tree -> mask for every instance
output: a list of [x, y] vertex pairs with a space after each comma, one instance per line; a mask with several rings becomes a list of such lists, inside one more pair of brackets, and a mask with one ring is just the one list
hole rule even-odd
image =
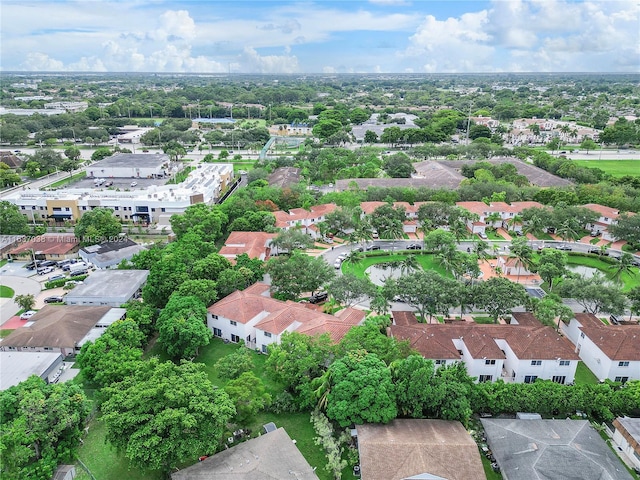
[[413, 166], [409, 157], [403, 153], [399, 153], [385, 157], [383, 165], [384, 170], [391, 178], [410, 178], [414, 170]]
[[134, 320], [128, 318], [112, 323], [101, 336], [93, 342], [89, 341], [83, 345], [76, 361], [76, 366], [80, 368], [85, 378], [89, 381], [94, 383], [100, 387], [104, 387], [123, 380], [132, 374], [140, 367], [139, 363], [142, 358], [142, 346], [145, 336]]
[[103, 420], [107, 429], [107, 440], [125, 454], [132, 464], [146, 470], [162, 469], [167, 474], [178, 465], [203, 454], [216, 452], [228, 421], [236, 414], [232, 401], [223, 389], [214, 389], [203, 369], [203, 364], [187, 362], [177, 365], [170, 362], [161, 362], [156, 358], [152, 358], [129, 377], [103, 390], [106, 399], [101, 406]]
[[185, 281], [177, 287], [177, 289], [170, 295], [174, 296], [174, 295], [183, 297], [188, 296], [192, 296], [196, 297], [206, 306], [210, 306], [218, 299], [217, 284], [215, 281], [206, 279], [191, 279]]
[[594, 150], [598, 147], [597, 146], [596, 142], [589, 138], [585, 138], [580, 144], [580, 148], [586, 150], [587, 155], [588, 154], [590, 150]]
[[338, 423], [342, 427], [346, 427], [352, 424], [373, 423], [386, 423], [398, 416], [395, 400], [395, 390], [388, 367], [376, 355], [355, 351], [332, 363], [327, 372], [329, 383], [326, 412], [327, 416]]
[[218, 205], [208, 205], [203, 203], [199, 203], [188, 207], [183, 214], [172, 215], [170, 221], [172, 229], [178, 240], [189, 231], [196, 233], [203, 241], [214, 242], [222, 236], [222, 227], [228, 223], [228, 218]]
[[347, 274], [336, 277], [328, 286], [327, 289], [337, 302], [348, 308], [374, 296], [376, 292], [376, 287], [366, 278], [359, 277], [353, 274]]
[[277, 257], [270, 259], [267, 265], [267, 272], [271, 275], [272, 283], [272, 287], [277, 294], [283, 298], [292, 300], [299, 297], [304, 292], [315, 292], [323, 285], [331, 280], [335, 275], [334, 270], [326, 263], [322, 257], [311, 257], [295, 250], [290, 257]]
[[114, 154], [114, 152], [108, 147], [98, 147], [93, 153], [91, 156], [91, 161], [95, 162], [99, 161], [105, 158]]
[[313, 246], [314, 242], [310, 236], [298, 229], [290, 229], [286, 230], [282, 230], [271, 242], [271, 248], [276, 250], [278, 253], [285, 252], [290, 254], [296, 250], [304, 250]]
[[72, 383], [48, 384], [33, 374], [30, 378], [0, 393], [0, 450], [2, 454], [2, 465], [0, 469], [3, 479], [11, 480], [34, 479], [47, 480], [53, 477], [58, 464], [73, 462], [81, 439], [85, 420], [90, 410], [90, 404], [79, 384]]
[[455, 207], [452, 206], [443, 202], [425, 202], [418, 208], [417, 217], [422, 229], [425, 234], [440, 227], [447, 225]]
[[473, 140], [480, 138], [487, 138], [487, 139], [491, 138], [492, 133], [490, 128], [484, 125], [476, 124], [471, 126], [469, 133], [469, 138]]
[[25, 235], [29, 233], [29, 225], [26, 217], [20, 213], [19, 207], [7, 201], [0, 201], [0, 231], [4, 235]]
[[201, 279], [216, 280], [223, 271], [232, 268], [232, 266], [228, 259], [217, 253], [211, 253], [206, 257], [196, 261], [193, 266], [191, 272], [193, 277], [197, 279]]
[[146, 284], [143, 288], [143, 298], [145, 302], [158, 308], [164, 307], [172, 294], [182, 283], [190, 279], [185, 263], [179, 256], [174, 253], [165, 255], [151, 267]]
[[432, 270], [424, 271], [420, 270], [411, 274], [400, 277], [392, 288], [394, 292], [401, 300], [417, 309], [422, 318], [425, 319], [428, 315], [430, 320], [436, 314], [448, 315], [449, 310], [458, 304], [459, 290], [458, 283], [453, 279], [444, 277], [438, 273]]
[[[550, 294], [541, 299], [531, 299], [534, 300], [538, 300], [533, 303], [533, 312], [536, 318], [544, 325], [551, 326], [559, 330], [559, 321], [569, 322], [573, 316], [573, 312], [569, 306], [563, 304], [561, 298], [554, 294]], [[554, 323], [556, 318], [558, 318], [558, 324]]]
[[35, 304], [35, 298], [33, 294], [24, 294], [22, 295], [18, 295], [14, 297], [14, 301], [24, 310], [31, 310]]
[[30, 161], [36, 162], [38, 164], [41, 171], [46, 171], [46, 173], [50, 173], [55, 170], [55, 168], [59, 166], [62, 161], [62, 155], [57, 151], [53, 150], [49, 148], [38, 149], [30, 158]]
[[520, 272], [522, 267], [529, 268], [532, 262], [533, 254], [533, 249], [529, 244], [527, 239], [523, 237], [516, 237], [512, 239], [510, 246], [510, 254], [516, 258], [516, 262], [518, 282], [519, 283]]
[[630, 320], [632, 319], [632, 315], [640, 315], [640, 286], [636, 286], [626, 293], [629, 302], [630, 314]]
[[236, 409], [236, 419], [241, 425], [246, 425], [255, 414], [267, 407], [271, 402], [271, 397], [266, 391], [263, 382], [252, 372], [244, 372], [236, 379], [230, 381], [224, 388], [225, 391], [234, 404]]
[[214, 366], [217, 376], [223, 380], [232, 380], [236, 379], [246, 372], [248, 372], [254, 368], [254, 363], [251, 357], [251, 352], [246, 348], [241, 347], [218, 360]]
[[388, 337], [385, 332], [386, 328], [390, 323], [387, 317], [369, 317], [362, 325], [356, 326], [350, 329], [341, 340], [336, 349], [336, 356], [341, 357], [345, 356], [352, 352], [359, 350], [374, 354], [381, 360], [388, 365], [397, 360], [407, 356], [410, 349], [407, 342], [400, 342], [392, 337]]
[[365, 131], [364, 139], [364, 143], [370, 144], [377, 143], [378, 139], [378, 135], [374, 132], [370, 130]]
[[14, 186], [22, 182], [22, 180], [20, 176], [4, 162], [0, 162], [0, 187], [5, 187]]
[[438, 229], [428, 233], [425, 237], [423, 237], [424, 248], [435, 253], [440, 253], [444, 251], [452, 250], [456, 244], [455, 236], [451, 233], [443, 230]]
[[611, 277], [615, 282], [619, 284], [623, 284], [622, 277], [625, 275], [629, 276], [633, 276], [638, 273], [636, 268], [635, 268], [633, 255], [627, 252], [623, 252], [615, 264], [610, 267], [611, 273]]
[[627, 303], [627, 299], [618, 286], [610, 284], [604, 275], [597, 273], [589, 278], [581, 276], [565, 279], [559, 287], [559, 293], [565, 298], [572, 298], [583, 307], [586, 312], [591, 313], [595, 315], [602, 311], [614, 314], [622, 314]]
[[81, 157], [81, 153], [80, 149], [76, 146], [70, 146], [64, 150], [64, 155], [70, 160], [77, 162], [79, 161]]
[[631, 244], [640, 245], [640, 215], [637, 214], [633, 215], [627, 213], [623, 213], [618, 218], [616, 222], [608, 227], [609, 232], [616, 238], [625, 240]]
[[159, 334], [158, 343], [172, 359], [191, 359], [197, 356], [199, 348], [209, 344], [212, 334], [206, 324], [206, 306], [196, 297], [190, 296], [184, 297], [172, 296], [157, 320]]
[[339, 121], [332, 119], [324, 119], [318, 121], [314, 126], [312, 132], [314, 136], [319, 138], [325, 140], [342, 130], [343, 126]]
[[433, 361], [425, 359], [422, 355], [413, 354], [404, 359], [399, 360], [391, 364], [391, 372], [395, 386], [398, 411], [404, 416], [415, 418], [423, 418], [431, 412], [435, 411], [437, 407], [441, 402], [444, 392], [442, 388], [438, 388], [434, 381], [435, 369]]
[[67, 160], [63, 160], [60, 164], [60, 170], [69, 173], [71, 179], [72, 175], [72, 172], [78, 168], [79, 168], [79, 163], [77, 160], [69, 159], [65, 159]]
[[523, 286], [501, 277], [493, 277], [485, 281], [477, 284], [474, 291], [474, 304], [479, 308], [485, 310], [496, 324], [498, 319], [510, 313], [514, 307], [522, 305], [526, 302], [527, 295]]
[[554, 280], [564, 277], [567, 273], [567, 255], [565, 252], [554, 249], [543, 249], [540, 255], [536, 269], [537, 272], [540, 276], [549, 286], [549, 291], [553, 291], [553, 284]]
[[327, 333], [312, 337], [295, 332], [283, 332], [279, 344], [271, 344], [268, 348], [269, 353], [265, 365], [271, 377], [283, 385], [287, 391], [297, 396], [298, 403], [305, 408], [310, 408], [313, 403], [311, 384], [312, 380], [321, 376], [325, 370], [325, 366], [329, 361], [332, 349], [331, 339]]
[[79, 239], [82, 246], [86, 246], [96, 244], [105, 241], [113, 241], [118, 238], [122, 230], [122, 226], [119, 220], [113, 214], [113, 209], [101, 207], [97, 207], [84, 213], [74, 228], [74, 234]]

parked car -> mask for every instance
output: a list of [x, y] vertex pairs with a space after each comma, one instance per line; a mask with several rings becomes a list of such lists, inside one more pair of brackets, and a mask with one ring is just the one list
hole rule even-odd
[[419, 244], [413, 243], [405, 247], [409, 250], [421, 250], [422, 248], [423, 247]]
[[588, 253], [605, 256], [609, 256], [609, 252], [606, 250], [602, 250], [599, 248], [598, 248], [595, 247], [588, 250]]
[[110, 180], [106, 182], [104, 186], [107, 187], [111, 187], [113, 185], [113, 181], [110, 181]]
[[478, 235], [481, 239], [485, 240], [489, 238], [488, 237], [486, 233], [484, 232], [479, 232]]
[[51, 296], [44, 299], [44, 303], [48, 303], [46, 304], [53, 303], [64, 303], [64, 299], [63, 296]]
[[52, 272], [55, 270], [54, 267], [48, 266], [50, 267], [39, 267], [37, 270], [37, 274], [40, 275], [44, 275]]
[[29, 270], [33, 270], [37, 268], [39, 265], [39, 263], [37, 262], [33, 262], [33, 261], [31, 262], [26, 264], [25, 267], [26, 268]]
[[602, 232], [596, 231], [591, 231], [590, 234], [591, 237], [598, 237], [601, 233]]
[[34, 314], [35, 316], [36, 311], [32, 310], [29, 310], [24, 312], [20, 315], [20, 319], [22, 320], [26, 320], [30, 319]]
[[368, 251], [380, 250], [380, 246], [373, 244], [366, 247], [365, 250]]
[[347, 257], [349, 255], [345, 253], [341, 253], [343, 254], [338, 255], [337, 259], [344, 261]]
[[57, 265], [56, 262], [52, 261], [43, 261], [39, 263], [39, 266], [44, 267], [53, 267]]
[[137, 181], [132, 181], [130, 185], [132, 187], [138, 186], [137, 185]]
[[56, 274], [48, 277], [48, 281], [52, 281], [59, 280], [66, 278], [65, 275], [61, 274]]
[[86, 269], [79, 269], [81, 270], [76, 270], [70, 273], [70, 277], [75, 277], [88, 274], [88, 270]]
[[317, 292], [316, 294], [312, 295], [309, 299], [309, 303], [314, 304], [320, 303], [327, 300], [328, 296], [328, 292]]
[[571, 246], [564, 244], [560, 244], [562, 245], [557, 245], [555, 248], [559, 250], [566, 251], [571, 251], [572, 249], [572, 247]]
[[342, 260], [338, 259], [337, 259], [334, 264], [334, 268], [336, 269], [340, 269], [341, 268]]
[[609, 321], [614, 325], [618, 325], [620, 324], [622, 320], [619, 316], [615, 315], [612, 314], [609, 318]]

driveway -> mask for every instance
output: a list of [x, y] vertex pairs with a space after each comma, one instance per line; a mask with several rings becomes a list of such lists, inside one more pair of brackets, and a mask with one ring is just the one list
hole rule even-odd
[[[10, 287], [15, 291], [15, 295], [22, 295], [31, 294], [37, 297], [41, 291], [41, 284], [36, 280], [22, 276], [5, 275], [3, 272], [0, 278], [0, 284]], [[0, 326], [12, 318], [20, 309], [13, 299], [3, 298], [2, 297], [0, 305]]]

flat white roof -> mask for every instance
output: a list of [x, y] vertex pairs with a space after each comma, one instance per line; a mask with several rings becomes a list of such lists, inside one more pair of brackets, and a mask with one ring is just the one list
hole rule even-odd
[[0, 390], [5, 390], [27, 379], [32, 375], [42, 376], [53, 364], [62, 359], [61, 353], [47, 352], [34, 352], [0, 351]]

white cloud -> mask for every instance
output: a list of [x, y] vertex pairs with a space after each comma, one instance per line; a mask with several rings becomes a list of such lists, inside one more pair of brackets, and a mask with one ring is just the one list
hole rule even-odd
[[61, 61], [51, 58], [46, 54], [39, 52], [33, 52], [28, 54], [22, 65], [23, 69], [30, 71], [60, 71], [64, 69], [64, 65]]
[[268, 74], [279, 73], [295, 73], [299, 72], [298, 60], [295, 56], [291, 56], [287, 50], [284, 55], [278, 56], [274, 55], [260, 56], [256, 50], [248, 46], [244, 51], [240, 58], [240, 63], [239, 68], [244, 72], [255, 72]]

